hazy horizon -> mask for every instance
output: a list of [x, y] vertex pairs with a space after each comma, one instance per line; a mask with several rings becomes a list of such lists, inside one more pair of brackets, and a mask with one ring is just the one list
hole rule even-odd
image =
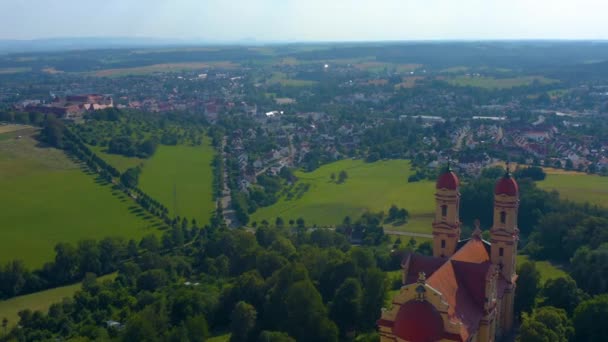
[[63, 0], [50, 6], [46, 0], [24, 0], [16, 2], [0, 2], [0, 19], [3, 23], [0, 40], [20, 40], [93, 37], [108, 38], [143, 38], [198, 41], [324, 42], [339, 42], [477, 40], [608, 40], [608, 23], [604, 18], [608, 10], [608, 2], [593, 0], [541, 0], [533, 2], [522, 0], [499, 0], [490, 2], [482, 0], [430, 0], [425, 2], [408, 0], [337, 0], [331, 1], [311, 0], [303, 2], [287, 0], [232, 1], [210, 0], [203, 1], [189, 0], [106, 0], [102, 6], [91, 0]]

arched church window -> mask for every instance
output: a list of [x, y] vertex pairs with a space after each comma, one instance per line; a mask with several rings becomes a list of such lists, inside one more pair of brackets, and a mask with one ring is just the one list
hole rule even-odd
[[506, 223], [506, 213], [507, 212], [503, 211], [500, 214], [500, 221], [502, 224]]
[[446, 241], [445, 240], [441, 240], [441, 248], [445, 248], [446, 244]]
[[446, 217], [447, 215], [447, 209], [448, 211], [447, 205], [442, 205], [441, 207], [441, 211], [442, 217]]
[[499, 255], [501, 258], [504, 254], [504, 250], [501, 246], [499, 249]]

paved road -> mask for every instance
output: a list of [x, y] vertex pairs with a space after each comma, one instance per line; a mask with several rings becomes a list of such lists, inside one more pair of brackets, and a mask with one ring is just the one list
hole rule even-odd
[[461, 150], [463, 141], [469, 133], [470, 129], [469, 127], [463, 127], [459, 135], [456, 140], [456, 143], [454, 149], [455, 151], [459, 151]]
[[432, 239], [434, 235], [430, 234], [418, 233], [399, 231], [387, 230], [385, 228], [384, 233], [390, 235], [396, 235], [414, 237], [427, 238]]
[[233, 209], [231, 193], [228, 184], [228, 174], [226, 168], [226, 162], [227, 156], [224, 149], [226, 145], [227, 138], [225, 136], [222, 141], [221, 147], [221, 151], [224, 165], [223, 182], [222, 196], [221, 201], [222, 211], [226, 225], [230, 228], [235, 228], [241, 226], [237, 219], [235, 210]]

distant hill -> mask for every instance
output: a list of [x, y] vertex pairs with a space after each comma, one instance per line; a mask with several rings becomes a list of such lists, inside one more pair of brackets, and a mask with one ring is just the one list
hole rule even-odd
[[33, 52], [51, 51], [74, 50], [103, 49], [112, 48], [154, 47], [163, 46], [184, 46], [205, 44], [201, 41], [186, 40], [151, 38], [101, 37], [81, 37], [77, 38], [57, 38], [45, 39], [23, 40], [0, 40], [0, 53], [10, 53]]

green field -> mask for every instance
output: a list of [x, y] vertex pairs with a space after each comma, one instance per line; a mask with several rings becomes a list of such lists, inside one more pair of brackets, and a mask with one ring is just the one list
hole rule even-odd
[[171, 213], [190, 219], [194, 218], [201, 224], [208, 224], [215, 207], [212, 188], [213, 178], [213, 171], [211, 164], [215, 151], [208, 143], [210, 139], [205, 139], [204, 144], [200, 146], [159, 146], [155, 154], [145, 162], [140, 178], [139, 185], [142, 190], [165, 205]]
[[315, 85], [317, 83], [316, 81], [308, 80], [294, 79], [290, 78], [287, 74], [280, 72], [274, 72], [271, 77], [267, 83], [274, 84], [278, 83], [284, 86], [299, 87], [307, 87]]
[[[269, 207], [262, 208], [253, 214], [250, 221], [260, 221], [265, 219], [272, 223], [278, 215], [287, 220], [302, 217], [309, 225], [314, 224], [325, 226], [340, 224], [345, 216], [349, 216], [354, 219], [367, 211], [387, 211], [392, 204], [406, 208], [410, 213], [410, 223], [404, 225], [390, 228], [395, 230], [412, 231], [427, 233], [431, 231], [432, 214], [434, 210], [434, 183], [429, 181], [408, 183], [407, 179], [412, 173], [409, 161], [401, 160], [380, 161], [373, 163], [366, 163], [360, 160], [344, 160], [325, 165], [311, 173], [295, 172], [299, 183], [307, 183], [311, 187], [299, 198], [295, 197], [290, 200], [283, 196], [276, 204]], [[348, 178], [344, 184], [337, 184], [329, 179], [332, 173], [338, 174], [342, 169], [348, 173]]]
[[[22, 259], [29, 267], [39, 267], [54, 257], [53, 247], [59, 242], [74, 242], [88, 238], [97, 239], [109, 236], [120, 236], [137, 239], [154, 230], [159, 221], [142, 214], [135, 214], [139, 210], [135, 203], [120, 193], [112, 190], [110, 186], [97, 181], [94, 175], [87, 174], [61, 151], [53, 148], [40, 148], [30, 134], [34, 134], [34, 130], [23, 130], [0, 135], [0, 190], [0, 208], [2, 208], [2, 224], [0, 228], [0, 264], [15, 259]], [[21, 140], [16, 137], [23, 134]]]
[[[547, 261], [535, 261], [536, 267], [540, 273], [541, 279], [541, 284], [544, 284], [548, 280], [567, 276], [566, 272]], [[517, 255], [517, 264], [519, 265], [528, 261], [530, 261], [527, 255]]]
[[547, 190], [557, 190], [562, 198], [581, 203], [588, 202], [606, 207], [608, 207], [608, 177], [603, 177], [595, 175], [591, 175], [580, 173], [564, 173], [558, 174], [548, 173], [546, 179], [536, 183], [541, 188]]
[[[17, 324], [19, 319], [18, 312], [27, 309], [34, 311], [39, 311], [46, 312], [52, 304], [61, 302], [63, 298], [72, 297], [74, 293], [81, 289], [81, 283], [55, 288], [9, 299], [4, 301], [0, 301], [0, 319], [7, 318], [9, 322], [9, 328]], [[115, 279], [116, 273], [97, 278], [98, 281], [110, 280]]]
[[491, 89], [504, 89], [521, 86], [526, 86], [532, 84], [535, 80], [542, 84], [549, 84], [559, 82], [556, 80], [550, 79], [540, 76], [527, 76], [508, 78], [503, 78], [485, 77], [481, 76], [477, 77], [469, 76], [459, 76], [448, 79], [448, 83], [459, 86], [467, 86]]
[[106, 162], [116, 168], [119, 172], [123, 172], [130, 168], [135, 167], [143, 163], [144, 159], [139, 158], [135, 157], [127, 157], [122, 155], [116, 154], [107, 153], [105, 147], [95, 146], [89, 146], [91, 150]]

